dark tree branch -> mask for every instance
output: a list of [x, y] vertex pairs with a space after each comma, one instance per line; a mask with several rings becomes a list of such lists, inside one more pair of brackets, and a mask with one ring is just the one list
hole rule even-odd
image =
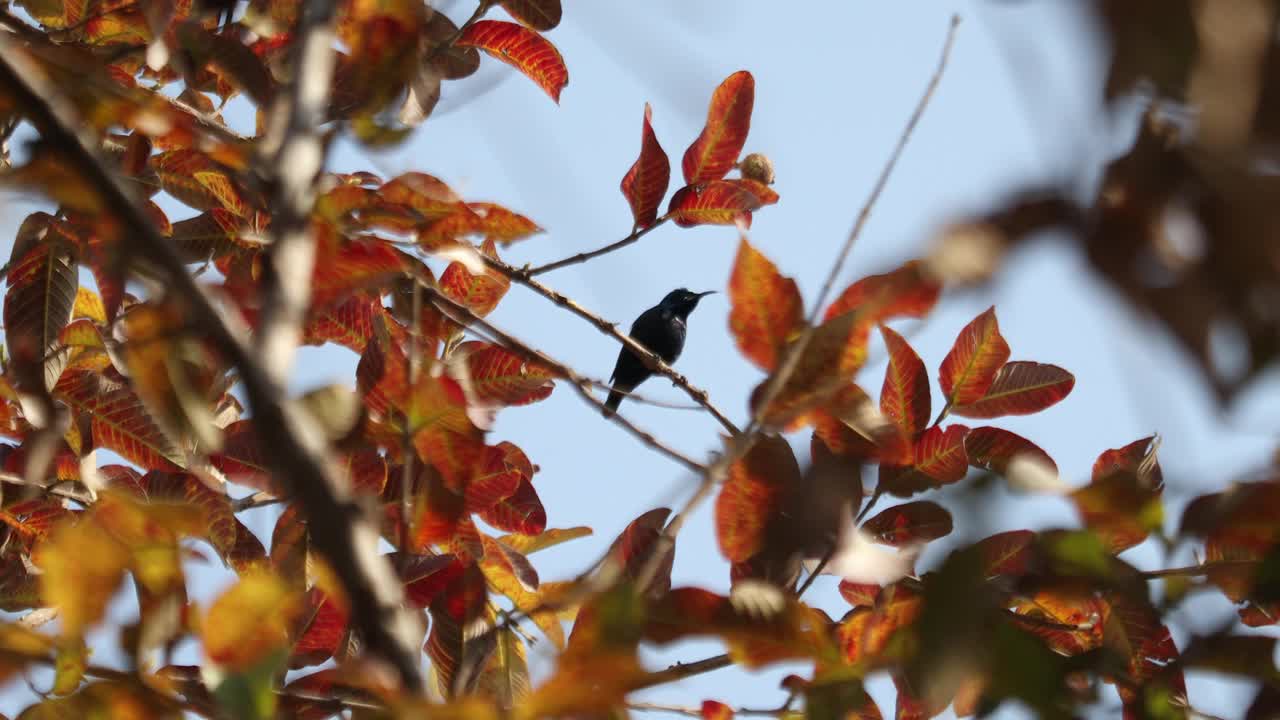
[[262, 447], [271, 449], [267, 457], [274, 475], [299, 503], [308, 521], [314, 547], [329, 563], [342, 582], [352, 604], [352, 622], [365, 641], [370, 654], [390, 662], [409, 691], [421, 691], [422, 683], [414, 617], [401, 607], [402, 591], [386, 560], [377, 553], [378, 528], [363, 517], [333, 465], [324, 462], [324, 438], [317, 433], [300, 432], [298, 413], [287, 408], [270, 376], [260, 366], [242, 338], [233, 333], [203, 289], [192, 278], [171, 244], [159, 235], [137, 203], [97, 157], [97, 139], [72, 105], [46, 77], [41, 68], [0, 33], [0, 83], [18, 108], [40, 132], [45, 141], [61, 149], [68, 162], [101, 197], [120, 223], [119, 243], [123, 252], [145, 256], [165, 277], [171, 291], [186, 304], [193, 324], [236, 366], [250, 404]]

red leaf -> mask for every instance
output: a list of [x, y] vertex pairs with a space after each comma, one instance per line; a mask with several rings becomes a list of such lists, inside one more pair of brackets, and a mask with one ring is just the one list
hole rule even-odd
[[151, 156], [151, 162], [163, 189], [179, 201], [195, 209], [205, 211], [219, 208], [227, 210], [241, 218], [248, 218], [259, 204], [233, 177], [228, 170], [205, 154], [192, 149], [178, 149]]
[[562, 15], [561, 0], [500, 0], [501, 5], [515, 19], [535, 30], [546, 32], [554, 28], [560, 23]]
[[[638, 581], [650, 562], [671, 511], [665, 507], [651, 510], [634, 519], [613, 542], [608, 553], [621, 567], [622, 576]], [[648, 587], [644, 589], [646, 595], [659, 596], [670, 590], [674, 551], [670, 551], [667, 558], [662, 559]]]
[[713, 92], [704, 129], [684, 155], [681, 165], [686, 184], [695, 185], [723, 178], [737, 161], [748, 135], [754, 100], [754, 78], [748, 71], [738, 71], [726, 78]]
[[[467, 307], [482, 318], [491, 312], [510, 288], [510, 280], [504, 275], [486, 267], [483, 273], [473, 274], [460, 262], [454, 261], [443, 272], [439, 281], [439, 288], [449, 298]], [[496, 249], [490, 240], [486, 240], [483, 251], [490, 256], [496, 256]]]
[[919, 261], [912, 261], [890, 272], [866, 277], [852, 284], [829, 306], [824, 316], [827, 320], [854, 310], [859, 310], [869, 315], [869, 322], [876, 323], [899, 317], [924, 317], [936, 303], [941, 289], [936, 280], [926, 275]]
[[313, 588], [308, 595], [310, 613], [303, 613], [307, 620], [293, 648], [293, 652], [289, 665], [293, 669], [322, 663], [335, 654], [346, 633], [348, 614], [348, 608], [331, 596], [326, 594], [318, 588]]
[[89, 417], [92, 435], [95, 445], [113, 450], [132, 463], [148, 469], [176, 469], [183, 456], [150, 418], [138, 397], [126, 386], [113, 384], [85, 371], [69, 371], [59, 381], [53, 392], [77, 411]]
[[401, 256], [389, 245], [379, 240], [358, 240], [344, 243], [334, 237], [335, 244], [321, 243], [322, 248], [316, 259], [312, 279], [312, 307], [320, 308], [345, 298], [354, 291], [382, 286], [389, 279], [400, 276], [405, 270]]
[[409, 605], [415, 608], [425, 608], [464, 573], [465, 566], [452, 555], [407, 555], [400, 553], [391, 553], [388, 558], [398, 574], [404, 586], [405, 597]]
[[1163, 507], [1161, 503], [1163, 479], [1156, 457], [1157, 442], [1150, 436], [1121, 448], [1103, 452], [1095, 463], [1091, 483], [1076, 490], [1070, 496], [1080, 512], [1085, 525], [1096, 533], [1114, 554], [1143, 542], [1150, 532], [1160, 530], [1163, 525]]
[[532, 80], [558, 103], [561, 90], [568, 82], [568, 71], [558, 50], [540, 34], [517, 24], [498, 21], [480, 20], [467, 29], [454, 45], [458, 47], [477, 47], [499, 60], [515, 67]]
[[998, 372], [1008, 359], [1010, 352], [1008, 345], [1000, 334], [994, 308], [985, 311], [963, 328], [951, 350], [943, 360], [939, 373], [939, 380], [949, 407], [971, 404], [984, 396], [993, 383]]
[[304, 330], [304, 341], [308, 344], [337, 343], [358, 353], [362, 353], [374, 331], [374, 322], [380, 322], [379, 316], [385, 315], [385, 310], [378, 298], [358, 293], [339, 304], [313, 313]]
[[731, 720], [734, 715], [732, 708], [722, 702], [711, 700], [704, 700], [700, 709], [700, 714], [703, 720]]
[[974, 545], [982, 560], [985, 577], [1006, 576], [1018, 577], [1026, 574], [1030, 568], [1036, 536], [1034, 532], [1026, 529], [1001, 533], [987, 537]]
[[547, 398], [555, 387], [551, 380], [555, 376], [553, 370], [523, 356], [499, 346], [477, 342], [468, 342], [459, 347], [458, 352], [465, 354], [473, 400], [482, 404], [512, 406], [526, 405]]
[[535, 535], [546, 529], [546, 512], [534, 487], [527, 479], [522, 479], [515, 493], [497, 503], [480, 514], [481, 518], [490, 525], [503, 531], [528, 535]]
[[474, 202], [466, 204], [475, 219], [471, 231], [501, 243], [504, 247], [534, 234], [542, 232], [542, 228], [528, 218], [499, 205], [483, 202]]
[[879, 585], [873, 584], [853, 583], [843, 579], [839, 585], [839, 591], [842, 597], [854, 607], [862, 606], [869, 607], [874, 606], [881, 589]]
[[675, 223], [683, 228], [706, 224], [727, 225], [742, 225], [749, 228], [752, 220], [751, 212], [761, 206], [759, 197], [736, 183], [724, 180], [711, 180], [703, 184], [686, 186], [677, 191], [672, 197], [668, 207], [668, 214]]
[[1041, 637], [1054, 652], [1068, 656], [1077, 655], [1102, 646], [1104, 622], [1108, 613], [1105, 602], [1086, 586], [1059, 581], [1056, 585], [1049, 585], [1028, 596], [1015, 598], [1012, 610], [1017, 614], [1077, 629], [1052, 627], [1044, 623], [1029, 622], [1021, 623], [1027, 630]]
[[741, 352], [764, 371], [771, 372], [775, 369], [788, 340], [803, 325], [803, 301], [795, 281], [780, 274], [776, 266], [765, 256], [753, 247], [744, 236], [741, 240], [729, 282], [730, 316], [730, 328]]
[[1059, 470], [1051, 457], [1035, 443], [1012, 432], [994, 427], [984, 426], [972, 429], [965, 439], [965, 449], [971, 464], [975, 467], [988, 470], [1007, 476], [1010, 463], [1016, 458], [1021, 457], [1039, 462], [1056, 474]]
[[239, 420], [225, 428], [222, 452], [211, 457], [211, 462], [233, 482], [261, 491], [279, 493], [281, 489], [276, 486], [259, 447], [251, 420]]
[[732, 562], [744, 562], [764, 548], [768, 526], [779, 508], [782, 494], [786, 488], [798, 486], [801, 476], [799, 466], [788, 442], [782, 436], [767, 436], [760, 439], [745, 456], [730, 467], [728, 477], [716, 501], [715, 510], [716, 535], [722, 553]]
[[621, 181], [621, 190], [631, 207], [636, 229], [648, 228], [655, 222], [659, 203], [667, 191], [670, 179], [670, 161], [657, 139], [651, 125], [651, 106], [645, 103], [640, 155]]
[[913, 438], [929, 424], [931, 409], [930, 387], [928, 374], [923, 362], [903, 337], [888, 327], [881, 325], [880, 330], [889, 352], [889, 360], [880, 400], [881, 410], [885, 416], [900, 427], [906, 436]]
[[1057, 366], [1023, 361], [1012, 361], [1001, 367], [994, 380], [983, 396], [974, 402], [952, 407], [950, 413], [971, 418], [989, 418], [1008, 415], [1026, 415], [1041, 411], [1064, 399], [1074, 386], [1075, 379], [1069, 372]]
[[875, 540], [880, 543], [893, 546], [907, 545], [940, 538], [950, 533], [954, 527], [950, 513], [935, 503], [927, 501], [918, 501], [900, 505], [884, 510], [863, 524], [863, 529], [872, 534]]
[[898, 497], [908, 497], [915, 493], [960, 481], [967, 473], [968, 461], [964, 446], [964, 439], [969, 431], [967, 427], [960, 425], [951, 425], [944, 429], [937, 426], [932, 427], [925, 431], [915, 443], [913, 464], [909, 466], [880, 465], [880, 485], [883, 490]]
[[489, 445], [485, 450], [484, 464], [467, 486], [464, 494], [467, 512], [481, 513], [514, 494], [519, 488], [523, 478], [519, 471], [513, 469], [505, 462], [501, 448]]

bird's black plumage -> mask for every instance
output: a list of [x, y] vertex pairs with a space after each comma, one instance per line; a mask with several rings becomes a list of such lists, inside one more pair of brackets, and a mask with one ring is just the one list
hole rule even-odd
[[[674, 363], [682, 351], [686, 335], [686, 322], [689, 315], [696, 307], [700, 299], [714, 291], [695, 293], [681, 287], [667, 294], [659, 304], [647, 310], [638, 317], [631, 327], [630, 334], [638, 343], [657, 355], [667, 364]], [[652, 375], [652, 371], [629, 349], [623, 346], [611, 377], [612, 389], [605, 404], [605, 417], [611, 416], [617, 408], [624, 396]]]

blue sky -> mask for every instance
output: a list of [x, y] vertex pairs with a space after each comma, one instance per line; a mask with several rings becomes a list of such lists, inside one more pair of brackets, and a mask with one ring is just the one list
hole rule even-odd
[[[404, 145], [375, 153], [340, 143], [329, 162], [332, 170], [371, 169], [387, 178], [409, 169], [436, 174], [469, 199], [497, 202], [529, 216], [548, 231], [506, 251], [512, 264], [546, 262], [619, 239], [629, 232], [632, 218], [617, 184], [638, 153], [643, 105], [651, 102], [656, 136], [676, 163], [702, 126], [710, 93], [726, 75], [743, 68], [756, 75], [756, 103], [746, 151], [767, 153], [775, 164], [781, 203], [758, 212], [749, 236], [812, 300], [934, 67], [953, 12], [964, 18], [946, 76], [846, 266], [837, 288], [924, 252], [947, 221], [989, 207], [1014, 185], [1067, 178], [1084, 190], [1127, 132], [1100, 115], [1102, 64], [1096, 33], [1073, 0], [1025, 2], [847, 2], [805, 6], [723, 0], [612, 3], [566, 0], [563, 24], [547, 35], [564, 54], [571, 78], [558, 106], [517, 72], [486, 57], [478, 76], [445, 86], [441, 109]], [[1259, 465], [1274, 448], [1274, 438], [1255, 429], [1276, 426], [1275, 373], [1237, 408], [1222, 414], [1172, 341], [1133, 313], [1089, 273], [1080, 252], [1048, 237], [1013, 254], [1003, 274], [985, 290], [945, 295], [931, 319], [901, 325], [933, 374], [962, 325], [993, 303], [1014, 358], [1061, 364], [1078, 377], [1072, 396], [1043, 414], [995, 422], [1041, 444], [1073, 484], [1084, 482], [1097, 453], [1158, 431], [1172, 519], [1189, 497], [1218, 488], [1231, 474]], [[535, 480], [553, 526], [591, 525], [597, 535], [533, 557], [544, 579], [567, 579], [591, 562], [631, 519], [650, 508], [684, 502], [697, 478], [636, 442], [563, 387], [540, 405], [500, 413], [492, 438], [518, 443], [541, 469]], [[725, 227], [683, 229], [667, 225], [620, 252], [540, 278], [624, 327], [674, 287], [725, 290], [738, 233]], [[689, 340], [677, 367], [737, 422], [746, 418], [746, 397], [762, 375], [737, 353], [727, 327], [727, 299], [718, 295], [705, 299], [691, 318]], [[619, 346], [582, 321], [517, 285], [490, 320], [594, 378], [608, 378]], [[732, 668], [649, 692], [643, 699], [696, 706], [705, 697], [752, 707], [775, 707], [784, 697], [776, 682], [785, 672], [745, 673]], [[1005, 529], [1078, 524], [1066, 501], [995, 492], [978, 517], [957, 516], [955, 538], [971, 540]], [[688, 454], [701, 458], [719, 445], [718, 424], [702, 413], [624, 403], [622, 413]], [[729, 569], [717, 551], [708, 504], [688, 524], [678, 543], [674, 582], [727, 590]], [[354, 356], [344, 350], [305, 350], [300, 358], [297, 388], [333, 381], [353, 383]], [[1224, 683], [1193, 678], [1189, 689], [1197, 709], [1238, 718], [1242, 696]], [[1178, 616], [1177, 640], [1231, 615], [1231, 607], [1210, 597]], [[720, 652], [715, 643], [686, 643], [649, 657], [655, 668]], [[847, 609], [826, 578], [810, 591], [809, 599], [837, 616]], [[197, 598], [209, 598], [229, 577], [219, 570], [203, 569], [193, 575]], [[653, 380], [641, 392], [674, 403], [687, 399], [668, 383]], [[871, 363], [858, 379], [874, 395], [880, 387], [884, 363]], [[13, 686], [0, 699], [0, 711], [13, 712], [31, 696]], [[871, 685], [883, 713], [893, 712], [892, 687], [882, 680]], [[1146, 544], [1125, 557], [1145, 567], [1162, 561]], [[532, 650], [535, 677], [546, 674], [548, 648]], [[258, 512], [249, 525], [269, 539], [270, 513]], [[26, 211], [14, 204], [3, 214], [4, 228], [15, 227]], [[456, 0], [441, 7], [460, 21], [473, 5]], [[948, 542], [925, 553], [922, 570], [939, 560]], [[809, 441], [803, 433], [791, 439], [801, 454]]]

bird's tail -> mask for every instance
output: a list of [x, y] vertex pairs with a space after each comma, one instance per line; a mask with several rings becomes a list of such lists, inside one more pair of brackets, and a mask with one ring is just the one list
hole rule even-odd
[[625, 395], [623, 392], [615, 389], [611, 391], [605, 403], [603, 414], [606, 418], [612, 417], [615, 413]]

